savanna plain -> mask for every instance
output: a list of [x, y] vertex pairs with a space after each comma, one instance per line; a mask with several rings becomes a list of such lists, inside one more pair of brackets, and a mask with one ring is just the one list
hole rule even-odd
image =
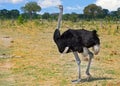
[[82, 80], [80, 83], [76, 84], [71, 83], [71, 79], [72, 80], [77, 78], [77, 65], [75, 61], [75, 59], [72, 53], [66, 54], [64, 54], [61, 58], [61, 54], [58, 51], [56, 46], [53, 40], [53, 34], [56, 27], [57, 23], [56, 21], [46, 21], [34, 20], [28, 21], [23, 24], [20, 24], [16, 21], [6, 20], [2, 20], [4, 21], [0, 21], [0, 86], [120, 86], [120, 22], [107, 21], [82, 21], [76, 22], [64, 21], [62, 22], [61, 33], [68, 29], [68, 28], [81, 29], [83, 28], [89, 30], [97, 30], [97, 32], [100, 38], [101, 44], [101, 46], [99, 54], [94, 56], [94, 58], [92, 61], [90, 72], [91, 72], [92, 77], [88, 82], [86, 79], [85, 70], [87, 66], [87, 61], [83, 60], [83, 57], [79, 53], [80, 58], [82, 61], [81, 66], [82, 76]]

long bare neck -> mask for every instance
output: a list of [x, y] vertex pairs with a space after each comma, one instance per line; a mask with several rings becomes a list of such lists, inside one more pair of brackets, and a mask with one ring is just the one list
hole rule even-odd
[[60, 29], [62, 19], [63, 9], [60, 9], [59, 17], [58, 18], [58, 22], [57, 29]]

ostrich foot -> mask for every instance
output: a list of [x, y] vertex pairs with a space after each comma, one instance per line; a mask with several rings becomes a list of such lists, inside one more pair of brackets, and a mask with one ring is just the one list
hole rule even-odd
[[87, 75], [87, 81], [88, 81], [93, 77], [91, 75]]
[[72, 83], [76, 83], [76, 84], [80, 82], [81, 80], [82, 79], [78, 79], [76, 80], [72, 80]]

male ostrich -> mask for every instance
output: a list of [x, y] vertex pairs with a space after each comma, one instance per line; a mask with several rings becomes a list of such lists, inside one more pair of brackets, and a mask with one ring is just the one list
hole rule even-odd
[[83, 29], [77, 30], [69, 29], [62, 34], [60, 34], [60, 29], [59, 31], [61, 22], [62, 19], [63, 7], [63, 6], [61, 5], [57, 6], [59, 7], [60, 11], [58, 19], [58, 24], [53, 37], [54, 41], [56, 44], [60, 53], [66, 53], [73, 52], [74, 55], [77, 63], [78, 65], [78, 79], [76, 80], [71, 81], [77, 83], [81, 81], [81, 70], [80, 66], [81, 60], [79, 58], [78, 53], [82, 53], [82, 54], [84, 57], [89, 56], [89, 59], [87, 69], [86, 68], [87, 80], [91, 77], [91, 76], [89, 72], [91, 61], [93, 57], [93, 53], [87, 48], [93, 47], [94, 54], [98, 54], [100, 47], [100, 41], [97, 34], [95, 30], [91, 31], [88, 31]]

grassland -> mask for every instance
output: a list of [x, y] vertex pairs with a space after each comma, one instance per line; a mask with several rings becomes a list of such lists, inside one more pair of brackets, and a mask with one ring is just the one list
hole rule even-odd
[[[63, 21], [61, 32], [63, 32], [69, 28], [79, 29], [84, 28], [88, 30], [91, 30], [96, 29], [98, 32], [101, 42], [101, 49], [99, 55], [95, 56], [90, 70], [93, 77], [90, 81], [86, 81], [85, 69], [86, 69], [87, 62], [82, 60], [82, 65], [81, 63], [82, 71], [82, 82], [78, 84], [72, 84], [70, 80], [78, 78], [77, 77], [77, 66], [75, 62], [74, 57], [72, 53], [63, 55], [63, 57], [59, 57], [62, 55], [57, 51], [57, 48], [52, 38], [53, 37], [53, 33], [56, 27], [56, 23], [55, 21], [51, 22], [46, 21], [42, 22], [38, 20], [33, 20], [35, 21], [29, 21], [23, 24], [19, 24], [15, 21], [16, 22], [6, 21], [0, 21], [0, 86], [119, 86], [120, 84], [120, 24], [115, 22], [95, 21], [83, 21], [75, 23]], [[12, 41], [6, 43], [6, 39], [9, 39], [9, 37]], [[82, 59], [82, 57], [80, 54], [80, 58]]]

